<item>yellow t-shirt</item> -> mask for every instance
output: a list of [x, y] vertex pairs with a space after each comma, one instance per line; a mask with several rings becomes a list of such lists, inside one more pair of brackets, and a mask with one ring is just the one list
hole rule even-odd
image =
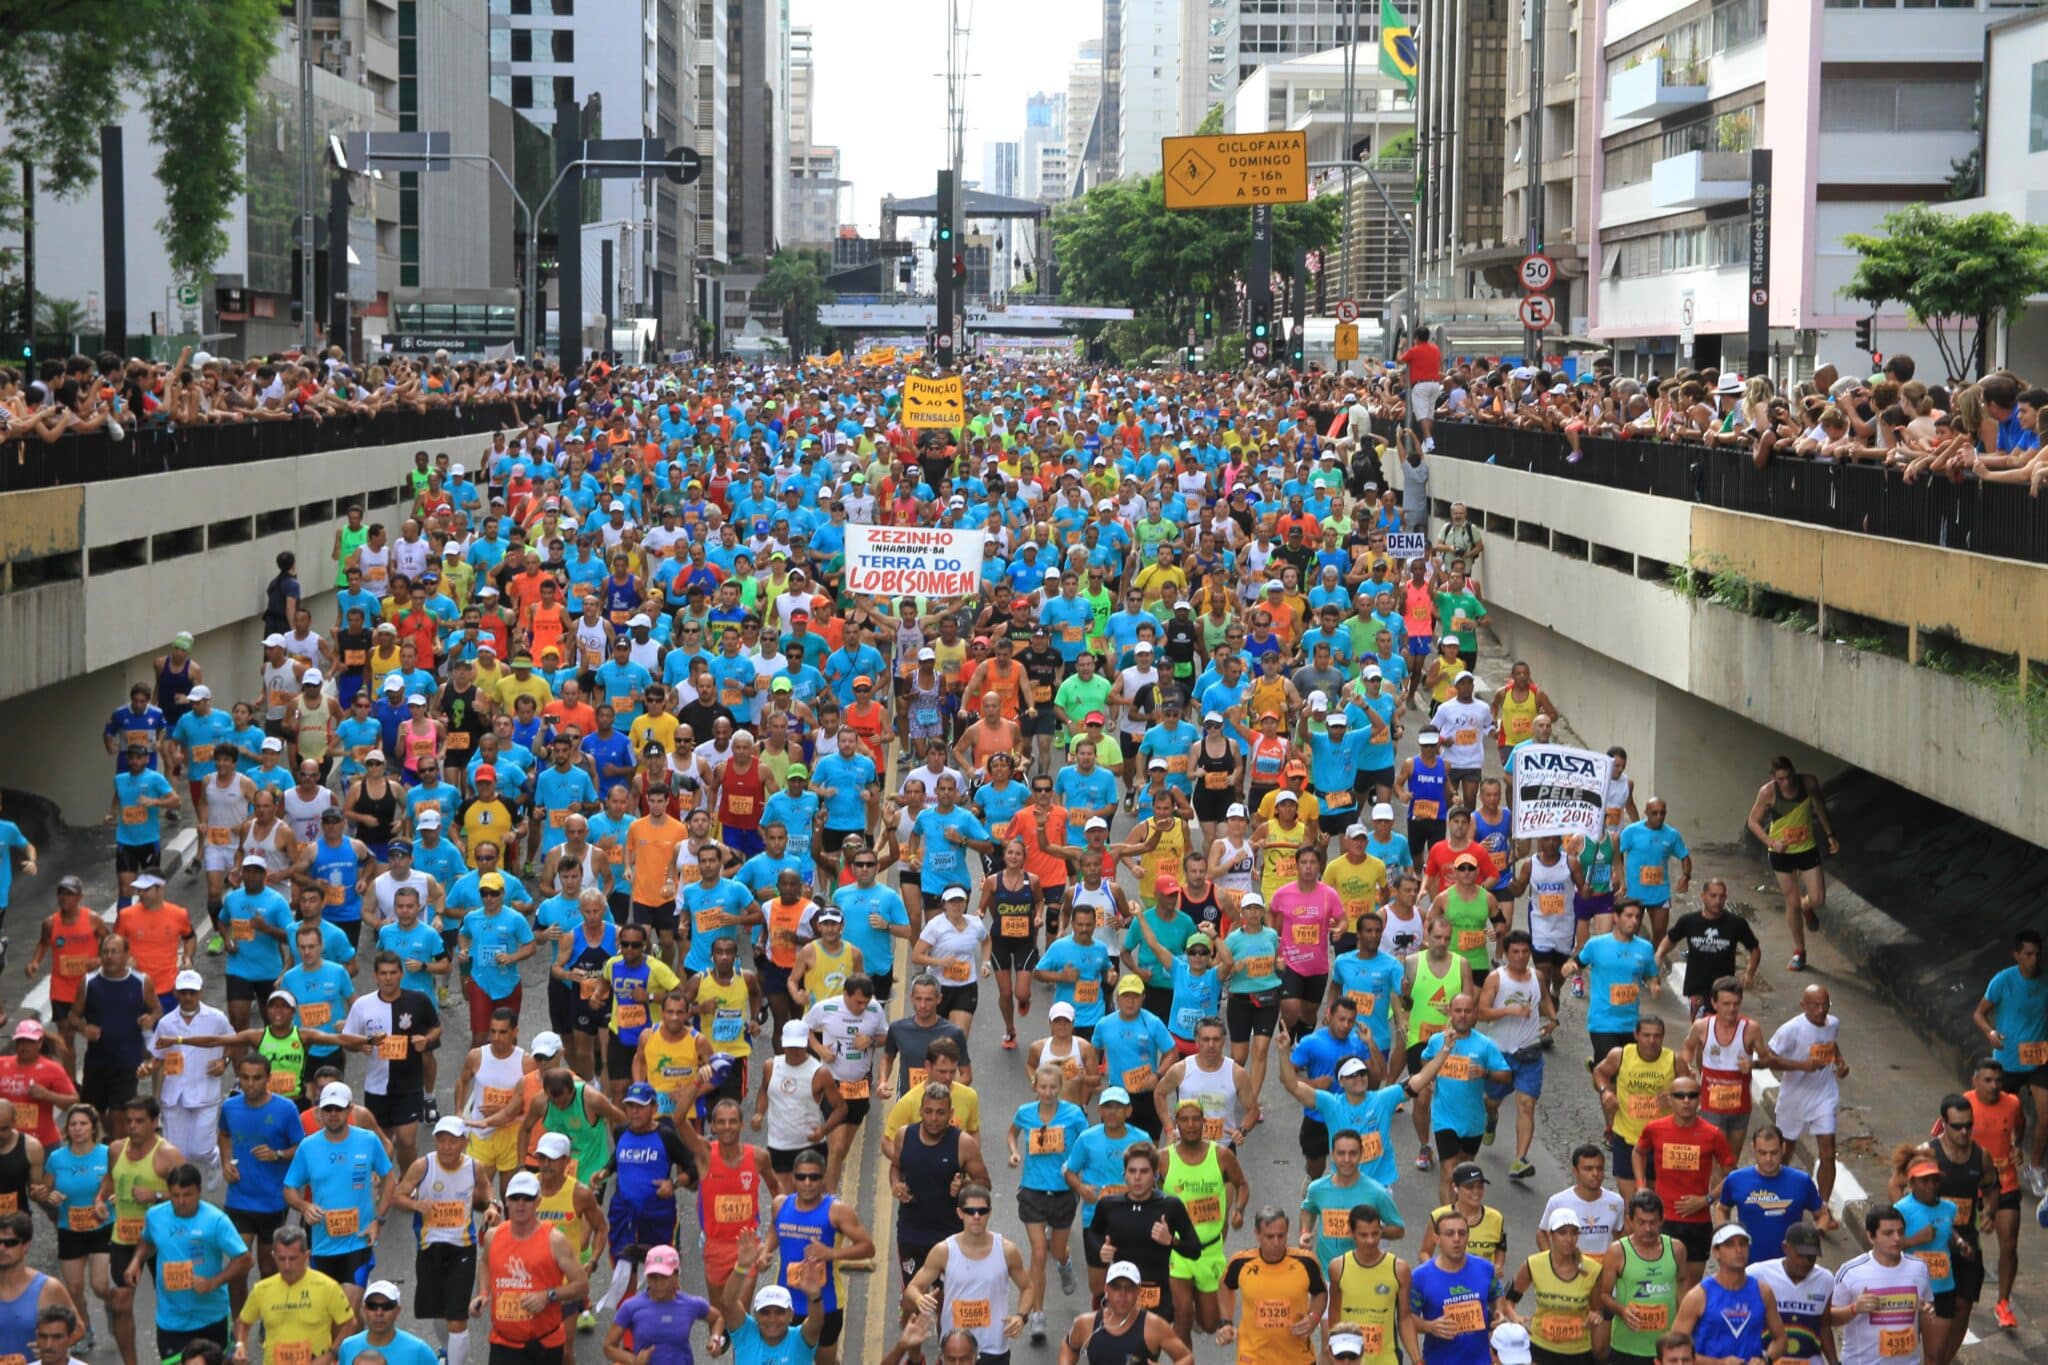
[[494, 694], [500, 709], [508, 714], [514, 712], [516, 699], [522, 695], [533, 697], [537, 711], [545, 708], [554, 698], [549, 683], [537, 672], [531, 672], [523, 683], [508, 669], [496, 682]]
[[302, 1345], [311, 1353], [305, 1359], [318, 1358], [334, 1345], [336, 1330], [353, 1320], [353, 1311], [341, 1287], [330, 1277], [310, 1267], [296, 1283], [287, 1285], [280, 1274], [260, 1280], [250, 1292], [239, 1317], [243, 1323], [263, 1325], [263, 1365], [283, 1365], [298, 1354], [283, 1348]]
[[665, 752], [673, 753], [676, 732], [680, 722], [673, 713], [666, 712], [658, 717], [650, 714], [643, 714], [634, 720], [629, 730], [632, 752], [637, 755], [643, 752], [646, 744], [650, 738], [659, 743]]
[[[923, 1086], [914, 1086], [895, 1101], [885, 1117], [884, 1130], [885, 1138], [893, 1138], [921, 1121]], [[964, 1132], [978, 1137], [980, 1132], [979, 1099], [973, 1087], [957, 1080], [950, 1085], [953, 1103], [953, 1122]]]
[[1380, 859], [1368, 853], [1362, 863], [1353, 864], [1347, 856], [1340, 856], [1328, 863], [1322, 881], [1337, 892], [1345, 910], [1347, 932], [1356, 933], [1360, 916], [1384, 902], [1388, 877], [1386, 864]]

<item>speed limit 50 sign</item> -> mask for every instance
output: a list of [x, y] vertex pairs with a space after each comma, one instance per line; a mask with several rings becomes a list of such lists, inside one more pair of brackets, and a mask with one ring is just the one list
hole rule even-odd
[[1522, 258], [1519, 267], [1520, 280], [1526, 292], [1539, 293], [1547, 291], [1556, 278], [1556, 266], [1550, 258], [1540, 253], [1532, 253]]

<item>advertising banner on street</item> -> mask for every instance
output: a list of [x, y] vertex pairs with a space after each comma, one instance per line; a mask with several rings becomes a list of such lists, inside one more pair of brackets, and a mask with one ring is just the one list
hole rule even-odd
[[955, 374], [937, 378], [914, 376], [906, 377], [903, 390], [902, 419], [905, 426], [913, 428], [956, 428], [964, 423], [964, 388], [962, 376]]
[[1511, 787], [1514, 838], [1521, 839], [1553, 836], [1599, 838], [1604, 826], [1605, 791], [1610, 777], [1611, 759], [1603, 753], [1559, 745], [1530, 743], [1514, 751]]
[[849, 592], [895, 597], [955, 598], [970, 595], [979, 590], [986, 537], [982, 530], [848, 525], [846, 529], [846, 587]]

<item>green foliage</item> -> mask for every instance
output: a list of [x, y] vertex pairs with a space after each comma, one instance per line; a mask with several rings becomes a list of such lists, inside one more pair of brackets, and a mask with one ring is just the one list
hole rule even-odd
[[[41, 3], [0, 6], [0, 162], [35, 164], [39, 191], [73, 194], [90, 185], [98, 173], [99, 127], [118, 120], [131, 93], [148, 115], [152, 141], [162, 152], [158, 175], [168, 206], [158, 228], [172, 269], [182, 278], [201, 279], [229, 245], [221, 224], [242, 187], [244, 121], [278, 38], [279, 10], [275, 0], [45, 0]], [[18, 179], [0, 177], [0, 224], [19, 222]]]
[[1987, 338], [1997, 317], [2017, 314], [2029, 296], [2048, 290], [2048, 227], [2020, 223], [2005, 213], [1987, 212], [1961, 216], [1943, 214], [1924, 204], [1913, 204], [1886, 215], [1879, 235], [1847, 234], [1843, 240], [1862, 257], [1844, 294], [1872, 306], [1902, 303], [1935, 341], [1952, 376], [1982, 374], [1987, 354]]
[[784, 323], [784, 333], [793, 352], [803, 353], [811, 339], [822, 334], [818, 316], [820, 306], [833, 300], [835, 294], [824, 285], [830, 266], [829, 253], [822, 248], [793, 248], [778, 251], [770, 261], [757, 292], [766, 301], [781, 311]]
[[77, 300], [39, 296], [37, 303], [37, 328], [39, 335], [62, 338], [67, 338], [86, 330], [88, 315], [84, 304]]

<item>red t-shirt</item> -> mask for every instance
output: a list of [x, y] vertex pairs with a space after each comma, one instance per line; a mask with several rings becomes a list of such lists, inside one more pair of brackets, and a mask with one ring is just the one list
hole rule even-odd
[[30, 1086], [35, 1085], [72, 1097], [77, 1095], [76, 1086], [64, 1067], [50, 1057], [40, 1057], [25, 1069], [11, 1053], [0, 1057], [0, 1096], [14, 1103], [16, 1130], [35, 1137], [49, 1151], [58, 1143], [57, 1111], [65, 1106], [47, 1104], [29, 1097]]
[[1646, 1123], [1637, 1144], [1653, 1171], [1653, 1187], [1665, 1204], [1667, 1221], [1701, 1224], [1711, 1221], [1707, 1204], [1694, 1212], [1682, 1214], [1676, 1210], [1679, 1198], [1707, 1195], [1715, 1163], [1732, 1169], [1734, 1157], [1720, 1129], [1699, 1119], [1682, 1128], [1674, 1117], [1665, 1116]]
[[1490, 851], [1476, 840], [1459, 849], [1453, 850], [1447, 840], [1440, 840], [1428, 850], [1425, 865], [1425, 877], [1447, 886], [1454, 881], [1452, 867], [1456, 857], [1469, 853], [1475, 857], [1479, 866], [1479, 875], [1476, 885], [1483, 888], [1491, 888], [1498, 879], [1500, 870]]
[[1440, 349], [1432, 342], [1423, 341], [1409, 348], [1400, 359], [1407, 366], [1410, 384], [1426, 382], [1440, 382], [1442, 373], [1442, 357]]

